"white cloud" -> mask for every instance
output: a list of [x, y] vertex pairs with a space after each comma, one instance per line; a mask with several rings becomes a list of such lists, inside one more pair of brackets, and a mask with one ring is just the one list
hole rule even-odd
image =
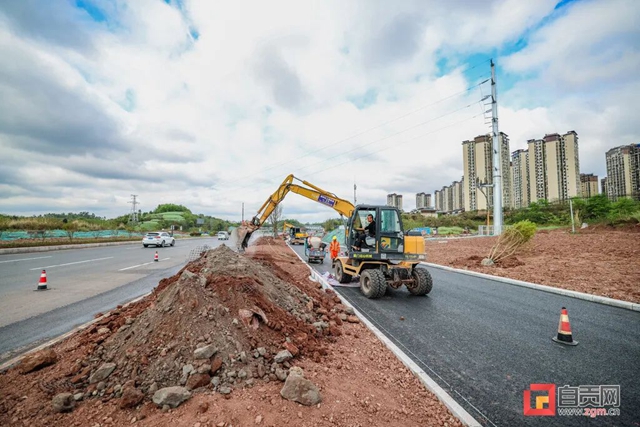
[[[5, 58], [0, 67], [0, 152], [12, 164], [0, 173], [1, 212], [27, 214], [54, 211], [91, 211], [111, 217], [127, 213], [130, 194], [137, 194], [144, 212], [162, 203], [181, 203], [200, 213], [239, 220], [242, 202], [248, 218], [288, 174], [294, 174], [350, 200], [357, 181], [359, 202], [384, 203], [388, 192], [405, 193], [405, 207], [412, 208], [415, 192], [432, 192], [462, 176], [461, 141], [488, 131], [480, 115], [479, 89], [453, 97], [471, 84], [458, 69], [441, 77], [437, 60], [459, 61], [463, 56], [504, 50], [523, 37], [529, 37], [526, 48], [497, 62], [516, 75], [514, 87], [500, 94], [500, 129], [511, 136], [512, 149], [522, 148], [526, 140], [551, 132], [578, 131], [584, 172], [603, 173], [605, 149], [637, 138], [640, 132], [632, 116], [637, 79], [637, 30], [629, 24], [640, 10], [634, 3], [621, 1], [593, 18], [604, 1], [572, 3], [560, 15], [545, 22], [556, 1], [522, 2], [513, 0], [432, 2], [410, 1], [394, 5], [366, 1], [342, 2], [235, 2], [185, 1], [182, 9], [157, 1], [95, 0], [107, 17], [107, 22], [94, 22], [72, 4], [60, 2], [41, 33], [28, 16], [0, 6], [0, 22], [8, 23], [0, 33], [0, 55]], [[334, 216], [332, 211], [293, 194], [284, 201], [285, 215], [303, 220], [318, 220]], [[350, 100], [366, 98], [369, 105], [359, 110]], [[569, 36], [566, 28], [578, 28], [580, 37]], [[596, 96], [589, 88], [605, 81]], [[490, 73], [486, 63], [476, 74]], [[80, 33], [83, 42], [70, 43]], [[587, 20], [592, 30], [580, 28]]]

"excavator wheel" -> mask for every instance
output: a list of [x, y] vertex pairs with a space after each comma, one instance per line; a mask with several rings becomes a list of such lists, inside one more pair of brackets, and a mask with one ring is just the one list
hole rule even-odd
[[341, 262], [337, 260], [335, 262], [334, 260], [335, 275], [337, 280], [341, 283], [347, 283], [351, 282], [352, 278], [352, 275], [345, 273]]
[[387, 288], [386, 280], [384, 274], [379, 270], [372, 269], [363, 271], [360, 278], [360, 287], [362, 292], [367, 298], [374, 299], [382, 297], [385, 293]]
[[407, 288], [412, 295], [422, 296], [428, 294], [432, 289], [433, 284], [431, 274], [425, 269], [414, 268], [412, 272], [412, 276], [415, 280], [415, 284], [412, 286], [407, 285]]

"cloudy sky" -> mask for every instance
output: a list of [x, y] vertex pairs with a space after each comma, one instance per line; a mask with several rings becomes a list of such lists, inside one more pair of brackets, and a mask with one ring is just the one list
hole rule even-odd
[[[246, 218], [253, 214], [289, 173], [351, 200], [355, 182], [358, 202], [385, 204], [388, 192], [403, 193], [406, 211], [414, 207], [416, 192], [432, 192], [462, 177], [462, 141], [489, 131], [480, 100], [489, 93], [490, 57], [496, 62], [500, 129], [511, 137], [511, 151], [526, 147], [526, 140], [573, 129], [579, 134], [581, 172], [605, 176], [605, 151], [614, 146], [640, 142], [637, 96], [640, 92], [640, 2], [633, 0], [550, 0], [250, 1], [216, 2], [207, 0], [0, 0], [0, 213], [24, 215], [87, 211], [110, 218], [128, 213], [132, 194], [136, 194], [144, 212], [162, 203], [181, 203], [195, 212], [238, 221], [244, 201]], [[292, 193], [283, 202], [285, 216], [306, 222], [336, 217], [331, 210]]]

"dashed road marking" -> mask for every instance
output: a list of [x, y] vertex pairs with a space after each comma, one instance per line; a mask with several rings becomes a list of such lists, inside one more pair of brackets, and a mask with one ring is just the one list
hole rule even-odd
[[29, 258], [21, 259], [17, 259], [0, 261], [0, 263], [16, 262], [21, 261], [27, 261], [41, 259], [47, 258], [51, 258], [53, 256], [44, 256], [42, 257]]
[[74, 262], [62, 264], [46, 266], [42, 267], [32, 268], [29, 270], [51, 269], [50, 268], [65, 266], [78, 264], [90, 262], [100, 261], [108, 259], [112, 259], [114, 257], [107, 257], [103, 258], [93, 259], [87, 260]]

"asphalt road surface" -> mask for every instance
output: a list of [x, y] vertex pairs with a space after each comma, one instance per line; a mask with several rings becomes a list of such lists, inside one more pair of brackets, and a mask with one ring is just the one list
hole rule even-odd
[[[484, 426], [640, 426], [640, 313], [434, 268], [428, 268], [434, 280], [433, 291], [426, 297], [412, 297], [406, 289], [392, 290], [379, 300], [366, 299], [357, 288], [337, 287], [337, 291], [348, 300], [424, 370], [460, 404]], [[585, 386], [620, 385], [619, 416], [523, 416], [523, 394], [533, 382], [574, 387], [583, 386], [578, 390], [583, 399], [590, 391]], [[567, 307], [574, 339], [580, 343], [574, 347], [557, 344], [551, 340], [557, 333], [561, 307]], [[311, 264], [318, 272], [330, 271], [329, 258], [322, 264]], [[304, 247], [297, 246], [293, 249], [304, 258]], [[547, 393], [531, 392], [533, 397]]]
[[[151, 291], [163, 277], [171, 277], [185, 265], [192, 250], [203, 245], [215, 247], [223, 243], [233, 247], [233, 241], [219, 241], [215, 238], [179, 239], [174, 247], [156, 248], [143, 248], [141, 243], [127, 245], [72, 249], [43, 252], [0, 255], [0, 361], [8, 359], [46, 340], [60, 335], [92, 319], [96, 313], [106, 311]], [[49, 291], [35, 291], [42, 269], [46, 269]], [[154, 255], [157, 250], [159, 262], [154, 262]]]

